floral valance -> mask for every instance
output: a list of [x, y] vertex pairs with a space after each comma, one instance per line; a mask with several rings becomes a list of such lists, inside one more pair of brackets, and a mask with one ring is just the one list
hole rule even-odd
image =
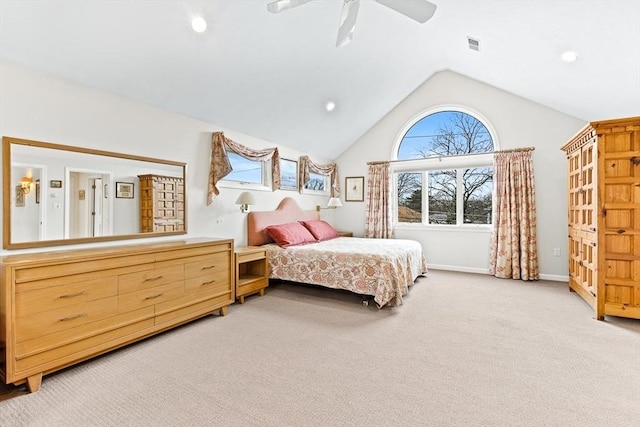
[[300, 159], [299, 175], [300, 187], [300, 191], [304, 190], [305, 185], [310, 179], [309, 173], [312, 172], [330, 177], [331, 181], [331, 197], [338, 197], [340, 193], [337, 163], [332, 163], [324, 165], [315, 163], [310, 160], [308, 156], [302, 156]]
[[243, 157], [253, 161], [260, 161], [265, 162], [272, 159], [272, 190], [274, 191], [280, 188], [280, 165], [278, 152], [278, 148], [272, 148], [260, 150], [255, 150], [235, 142], [225, 137], [223, 132], [214, 132], [212, 138], [211, 160], [208, 187], [208, 192], [207, 205], [211, 204], [215, 196], [219, 195], [219, 191], [216, 184], [233, 170], [228, 157], [226, 149], [229, 149]]

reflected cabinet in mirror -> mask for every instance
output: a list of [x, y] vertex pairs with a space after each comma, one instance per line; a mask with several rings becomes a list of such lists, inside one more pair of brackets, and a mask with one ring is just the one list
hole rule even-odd
[[3, 137], [3, 248], [15, 249], [183, 234], [187, 233], [186, 214], [186, 164], [178, 162], [9, 137]]

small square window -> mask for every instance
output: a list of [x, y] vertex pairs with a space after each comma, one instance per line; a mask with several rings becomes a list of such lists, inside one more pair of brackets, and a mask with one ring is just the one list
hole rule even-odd
[[309, 181], [305, 184], [303, 189], [303, 193], [308, 194], [330, 195], [330, 177], [316, 173], [310, 171], [309, 176]]

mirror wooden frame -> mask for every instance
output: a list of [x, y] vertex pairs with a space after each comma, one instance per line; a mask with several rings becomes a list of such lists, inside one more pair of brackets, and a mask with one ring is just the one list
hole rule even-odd
[[[101, 242], [110, 241], [182, 235], [187, 234], [187, 208], [186, 163], [107, 151], [91, 149], [46, 142], [3, 136], [3, 242], [3, 249], [20, 249]], [[184, 193], [184, 229], [179, 231], [151, 232], [128, 234], [121, 234], [92, 237], [71, 238], [18, 242], [11, 242], [11, 198], [13, 190], [12, 185], [12, 172], [11, 149], [12, 145], [20, 145], [36, 147], [124, 159], [180, 167], [185, 188]]]

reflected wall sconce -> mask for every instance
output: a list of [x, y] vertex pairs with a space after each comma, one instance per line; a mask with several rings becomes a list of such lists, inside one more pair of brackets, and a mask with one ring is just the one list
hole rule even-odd
[[318, 212], [322, 209], [334, 209], [338, 207], [342, 207], [343, 206], [340, 199], [337, 197], [331, 197], [328, 202], [326, 208], [322, 208], [320, 205], [316, 205], [316, 211], [318, 211]]
[[237, 199], [235, 203], [236, 204], [240, 205], [240, 209], [242, 213], [247, 213], [250, 209], [250, 205], [254, 205], [255, 204], [255, 200], [252, 194], [248, 192], [242, 192]]
[[20, 178], [20, 183], [21, 189], [23, 194], [27, 194], [29, 193], [31, 188], [32, 178], [27, 176]]

